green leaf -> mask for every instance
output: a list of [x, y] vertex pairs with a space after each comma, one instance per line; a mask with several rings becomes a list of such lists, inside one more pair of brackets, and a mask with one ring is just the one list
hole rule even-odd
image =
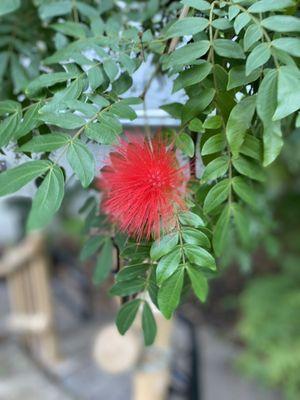
[[0, 173], [0, 196], [8, 195], [17, 191], [29, 182], [45, 173], [50, 167], [50, 163], [47, 161], [35, 160], [37, 161], [30, 161], [22, 164], [12, 169]]
[[95, 171], [95, 162], [94, 158], [92, 154], [84, 144], [80, 140], [76, 139], [69, 144], [67, 154], [67, 159], [70, 165], [77, 176], [81, 182], [83, 187], [87, 187], [92, 181], [94, 177]]
[[257, 42], [259, 40], [260, 40], [263, 34], [261, 29], [260, 26], [254, 23], [248, 27], [245, 33], [244, 40], [244, 50], [247, 51], [251, 48], [251, 46]]
[[202, 121], [198, 118], [193, 118], [189, 123], [188, 127], [190, 131], [195, 132], [204, 132]]
[[105, 80], [102, 72], [102, 68], [99, 67], [101, 66], [95, 65], [88, 69], [87, 73], [89, 84], [91, 88], [93, 91], [99, 87], [104, 81]]
[[68, 1], [61, 0], [63, 1], [59, 1], [48, 3], [48, 4], [44, 2], [43, 3], [39, 8], [39, 14], [42, 20], [43, 19], [49, 19], [54, 17], [59, 16], [65, 15], [70, 13], [72, 9], [72, 5], [71, 1], [67, 0]]
[[221, 134], [217, 134], [209, 138], [204, 144], [201, 152], [202, 156], [215, 153], [222, 151], [225, 147], [226, 143], [224, 135], [224, 134], [219, 133]]
[[144, 302], [142, 317], [142, 326], [144, 338], [144, 342], [146, 346], [152, 345], [155, 339], [157, 331], [156, 321], [155, 320], [151, 309], [147, 302]]
[[222, 118], [218, 115], [214, 115], [216, 116], [209, 117], [206, 119], [203, 125], [204, 128], [207, 129], [216, 129], [221, 127], [222, 125]]
[[21, 118], [21, 116], [19, 112], [15, 112], [14, 114], [10, 115], [3, 120], [0, 124], [0, 148], [5, 146], [13, 139], [16, 134], [17, 127], [19, 122]]
[[5, 101], [0, 101], [0, 115], [3, 116], [1, 115], [11, 114], [16, 112], [20, 112], [20, 105], [18, 102], [11, 100], [3, 100]]
[[221, 256], [227, 244], [228, 240], [229, 231], [230, 223], [230, 218], [231, 214], [230, 210], [230, 206], [227, 204], [224, 208], [218, 220], [213, 233], [213, 246], [216, 256], [219, 257]]
[[248, 76], [256, 69], [263, 65], [270, 59], [271, 55], [270, 45], [267, 43], [261, 43], [255, 47], [251, 52], [247, 59], [246, 64], [246, 76]]
[[282, 50], [295, 57], [300, 57], [300, 38], [296, 38], [292, 37], [294, 38], [282, 38], [276, 39], [272, 41], [272, 46], [280, 50]]
[[244, 59], [245, 55], [241, 47], [238, 43], [231, 40], [225, 39], [215, 39], [213, 43], [213, 46], [216, 53], [221, 56], [226, 58], [226, 57], [230, 58], [239, 59]]
[[205, 168], [202, 176], [202, 180], [205, 181], [214, 180], [222, 176], [228, 171], [229, 165], [229, 157], [224, 155], [217, 158], [210, 162]]
[[42, 183], [39, 187], [34, 198], [32, 203], [32, 207], [28, 219], [27, 224], [27, 228], [30, 230], [39, 229], [44, 227], [52, 220], [53, 216], [59, 209], [64, 196], [64, 176], [62, 171], [57, 165], [53, 165], [47, 174]]
[[300, 19], [296, 17], [284, 15], [277, 15], [275, 16], [271, 16], [262, 20], [261, 23], [262, 26], [270, 30], [278, 32], [300, 32]]
[[299, 110], [300, 106], [300, 72], [298, 68], [291, 66], [280, 66], [278, 73], [278, 93], [277, 95], [278, 105], [273, 118], [275, 121], [283, 118]]
[[212, 255], [206, 250], [200, 247], [195, 245], [188, 244], [184, 246], [184, 251], [187, 257], [190, 262], [197, 265], [197, 266], [204, 267], [208, 268], [212, 270], [216, 270], [216, 264], [214, 259]]
[[200, 96], [190, 98], [184, 106], [182, 110], [182, 123], [184, 124], [191, 120], [197, 116], [210, 105], [213, 100], [216, 93], [215, 89], [211, 88], [209, 88], [202, 91]]
[[104, 240], [105, 239], [101, 236], [92, 236], [85, 242], [80, 252], [80, 260], [83, 261], [87, 260], [89, 258], [94, 254], [95, 254], [102, 244]]
[[204, 0], [182, 0], [181, 3], [187, 6], [189, 6], [201, 11], [205, 11], [209, 10], [211, 6], [209, 2]]
[[208, 19], [200, 17], [184, 17], [186, 18], [179, 19], [168, 28], [164, 36], [167, 39], [174, 37], [178, 37], [188, 35], [193, 35], [202, 31], [207, 28], [207, 27], [209, 23]]
[[178, 246], [174, 249], [168, 254], [162, 257], [159, 262], [157, 266], [156, 273], [157, 283], [160, 284], [171, 276], [177, 269], [180, 263], [181, 257], [181, 248]]
[[238, 35], [243, 28], [251, 21], [251, 18], [249, 14], [245, 12], [239, 14], [236, 18], [234, 22], [234, 29], [237, 35]]
[[249, 229], [249, 222], [250, 222], [246, 214], [244, 209], [239, 204], [233, 203], [232, 206], [233, 216], [235, 225], [239, 234], [241, 240], [244, 245], [245, 246], [249, 245], [251, 239]]
[[128, 266], [122, 268], [118, 273], [116, 277], [116, 281], [118, 282], [129, 281], [133, 280], [137, 278], [145, 278], [146, 273], [150, 267], [149, 264], [136, 264]]
[[[108, 276], [113, 267], [113, 246], [112, 241], [110, 238], [106, 238], [104, 242], [103, 246], [97, 260], [95, 268], [93, 272], [93, 282], [96, 286], [97, 285], [101, 284]], [[98, 246], [96, 249], [96, 251], [99, 247], [99, 243], [98, 241]], [[100, 245], [103, 241], [103, 239], [102, 238]]]
[[204, 233], [199, 230], [192, 228], [183, 228], [182, 231], [182, 236], [185, 242], [189, 244], [198, 245], [202, 247], [210, 248], [210, 242], [208, 238]]
[[157, 260], [163, 256], [167, 254], [172, 250], [174, 249], [178, 242], [178, 234], [176, 231], [175, 233], [171, 233], [164, 236], [156, 240], [152, 245], [150, 251], [150, 255], [153, 260]]
[[207, 280], [198, 268], [194, 266], [190, 265], [188, 265], [187, 271], [195, 294], [201, 302], [205, 302], [208, 292], [208, 285]]
[[250, 185], [251, 184], [248, 184], [244, 178], [240, 177], [234, 177], [232, 181], [232, 186], [234, 191], [241, 199], [247, 203], [252, 206], [255, 205], [256, 201], [256, 197], [255, 193]]
[[173, 91], [173, 93], [183, 88], [193, 85], [202, 81], [208, 76], [211, 71], [212, 67], [212, 65], [208, 62], [203, 62], [203, 63], [199, 65], [193, 66], [187, 70], [181, 72], [174, 82]]
[[247, 156], [255, 159], [259, 161], [263, 160], [262, 159], [262, 144], [260, 140], [254, 136], [246, 133], [244, 141], [240, 149], [240, 153], [241, 153]]
[[29, 152], [36, 152], [34, 153], [43, 152], [47, 152], [55, 150], [67, 144], [71, 140], [70, 136], [63, 133], [53, 133], [49, 134], [41, 135], [33, 137], [30, 141], [20, 147], [18, 151]]
[[116, 144], [118, 140], [119, 136], [113, 129], [105, 129], [102, 124], [98, 123], [90, 123], [86, 125], [85, 132], [86, 136], [91, 139], [99, 143], [108, 145], [111, 144]]
[[54, 125], [61, 128], [68, 129], [75, 129], [81, 127], [86, 124], [85, 123], [85, 119], [75, 114], [69, 113], [42, 113], [44, 114], [40, 114], [40, 119], [49, 125]]
[[226, 18], [217, 18], [219, 19], [214, 19], [212, 22], [212, 26], [217, 29], [220, 30], [224, 30], [231, 29], [232, 27], [232, 23]]
[[131, 281], [126, 281], [118, 282], [114, 284], [110, 291], [111, 296], [112, 295], [121, 296], [121, 297], [128, 296], [144, 291], [147, 283], [145, 279], [143, 278], [137, 278]]
[[163, 283], [158, 293], [158, 302], [159, 308], [162, 313], [167, 319], [171, 318], [173, 313], [179, 304], [180, 300], [181, 291], [183, 286], [184, 276], [184, 269], [182, 268], [177, 270], [174, 274], [165, 281]]
[[254, 70], [252, 73], [247, 76], [246, 75], [245, 66], [237, 66], [232, 68], [229, 72], [229, 77], [228, 81], [227, 90], [229, 90], [242, 86], [246, 86], [247, 84], [257, 80], [260, 76], [261, 74], [261, 70], [259, 69]]
[[139, 299], [135, 299], [123, 305], [119, 311], [116, 320], [116, 324], [120, 334], [124, 335], [133, 323], [140, 306], [141, 302], [141, 300]]
[[118, 103], [114, 103], [110, 109], [110, 112], [116, 115], [120, 118], [131, 120], [131, 121], [135, 119], [137, 116], [136, 112], [129, 106], [126, 104], [122, 102], [116, 102]]
[[77, 76], [72, 73], [64, 72], [52, 72], [54, 73], [45, 74], [41, 75], [32, 81], [27, 87], [25, 91], [26, 95], [30, 97], [32, 97], [37, 94], [40, 90], [44, 89], [44, 88], [52, 86], [58, 83], [64, 82]]
[[227, 199], [229, 194], [231, 183], [229, 179], [224, 179], [212, 187], [208, 193], [205, 199], [203, 207], [205, 213], [209, 213], [222, 203]]
[[[273, 121], [272, 119], [277, 107], [277, 87], [278, 75], [276, 70], [271, 70], [266, 75], [260, 85], [257, 97], [257, 112], [263, 123], [264, 130], [263, 133], [264, 153], [263, 160], [263, 165], [266, 166], [272, 163], [277, 157], [282, 149], [283, 143], [281, 127], [280, 121]], [[282, 98], [281, 102], [286, 108], [286, 94]], [[291, 93], [288, 90], [288, 95]]]
[[254, 180], [261, 181], [261, 182], [265, 180], [265, 174], [263, 170], [259, 164], [251, 160], [249, 160], [242, 156], [238, 157], [240, 158], [234, 159], [232, 161], [233, 165], [236, 170], [241, 174], [246, 176]]
[[252, 13], [262, 13], [268, 11], [275, 11], [288, 7], [295, 5], [293, 4], [295, 3], [291, 0], [275, 0], [277, 1], [271, 0], [259, 0], [261, 1], [257, 1], [249, 7], [248, 11]]
[[204, 222], [200, 216], [190, 211], [188, 211], [179, 214], [179, 220], [182, 225], [191, 226], [197, 228], [205, 225]]
[[175, 144], [183, 153], [189, 157], [193, 157], [195, 152], [194, 142], [193, 141], [191, 137], [187, 133], [183, 132], [176, 136]]
[[19, 8], [21, 4], [21, 0], [1, 0], [0, 5], [0, 16], [13, 12]]
[[65, 21], [63, 22], [57, 23], [50, 25], [51, 28], [66, 35], [77, 38], [85, 38], [86, 36], [86, 29], [85, 25], [77, 22], [69, 21]]
[[235, 158], [239, 153], [240, 148], [244, 140], [245, 135], [246, 131], [250, 128], [251, 122], [255, 111], [256, 99], [256, 95], [253, 96], [245, 97], [238, 103], [235, 106], [232, 110], [229, 117], [226, 128], [226, 135], [229, 146]]
[[104, 70], [108, 77], [111, 83], [112, 82], [113, 82], [117, 76], [119, 71], [119, 70], [118, 66], [116, 62], [110, 58], [104, 60], [103, 64]]
[[24, 136], [40, 125], [42, 123], [39, 119], [39, 111], [41, 107], [41, 103], [38, 102], [30, 106], [24, 115], [22, 122], [19, 123], [17, 128], [16, 137], [19, 138]]
[[187, 65], [206, 54], [210, 47], [210, 44], [208, 40], [202, 40], [197, 42], [186, 45], [172, 52], [171, 54], [164, 58], [163, 65], [165, 69], [170, 67], [174, 67], [183, 65]]
[[230, 21], [234, 19], [239, 13], [240, 12], [240, 8], [237, 6], [233, 5], [229, 7], [229, 11], [228, 13], [229, 19]]

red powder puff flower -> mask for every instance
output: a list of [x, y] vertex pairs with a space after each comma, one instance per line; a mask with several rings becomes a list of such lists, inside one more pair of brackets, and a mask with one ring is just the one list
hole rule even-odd
[[184, 201], [186, 177], [183, 168], [180, 168], [173, 149], [165, 145], [161, 139], [156, 138], [150, 141], [145, 139], [139, 140], [135, 139], [128, 142], [122, 140], [110, 154], [108, 164], [101, 171], [99, 185], [104, 194], [103, 209], [106, 214], [110, 216], [111, 220], [119, 225], [121, 230], [139, 239], [143, 237], [148, 239], [152, 236], [155, 238], [159, 237], [161, 231], [167, 231], [174, 225], [176, 212], [186, 207]]

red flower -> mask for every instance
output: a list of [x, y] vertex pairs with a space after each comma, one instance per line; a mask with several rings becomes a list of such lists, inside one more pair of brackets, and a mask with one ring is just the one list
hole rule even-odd
[[119, 225], [120, 229], [139, 239], [143, 237], [150, 238], [150, 236], [159, 237], [161, 231], [167, 231], [175, 222], [176, 211], [186, 208], [183, 198], [185, 193], [185, 183], [187, 179], [183, 169], [179, 167], [174, 150], [163, 143], [161, 139], [145, 140], [134, 139], [129, 143], [123, 140], [116, 147], [114, 152], [110, 153], [108, 165], [101, 170], [99, 185], [104, 193], [103, 210], [110, 216], [111, 220]]

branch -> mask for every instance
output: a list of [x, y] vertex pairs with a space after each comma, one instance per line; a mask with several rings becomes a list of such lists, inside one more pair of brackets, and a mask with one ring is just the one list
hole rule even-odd
[[[178, 43], [179, 39], [179, 37], [174, 37], [171, 41], [168, 51], [168, 54], [172, 52], [176, 47]], [[187, 16], [188, 13], [190, 8], [189, 6], [184, 6], [179, 16], [178, 20], [179, 20]]]

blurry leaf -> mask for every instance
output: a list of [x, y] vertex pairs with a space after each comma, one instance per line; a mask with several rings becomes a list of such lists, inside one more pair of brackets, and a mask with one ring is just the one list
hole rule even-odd
[[117, 143], [119, 136], [114, 130], [110, 129], [105, 129], [101, 124], [97, 123], [90, 123], [86, 125], [85, 132], [86, 136], [91, 139], [94, 140], [99, 143], [104, 144], [113, 144]]
[[103, 64], [104, 70], [108, 77], [111, 82], [113, 82], [117, 76], [119, 71], [119, 70], [118, 66], [116, 62], [110, 58], [109, 58], [105, 60], [104, 60]]
[[204, 110], [210, 105], [213, 100], [216, 93], [215, 89], [211, 88], [209, 88], [202, 91], [200, 96], [190, 98], [187, 102], [183, 107], [182, 112], [182, 123], [184, 124], [196, 117]]
[[42, 123], [39, 119], [39, 111], [41, 107], [41, 103], [38, 102], [28, 107], [28, 109], [24, 115], [23, 119], [18, 125], [16, 136], [18, 139], [23, 136], [24, 136], [40, 125]]
[[182, 236], [185, 242], [189, 244], [198, 245], [202, 247], [210, 248], [210, 242], [208, 238], [204, 233], [199, 230], [192, 228], [188, 228], [184, 227], [183, 229], [182, 227]]
[[168, 28], [164, 36], [167, 39], [178, 36], [193, 35], [206, 29], [209, 23], [208, 19], [200, 17], [184, 17], [186, 18], [179, 19]]
[[59, 209], [64, 195], [64, 176], [62, 171], [57, 165], [53, 165], [50, 169], [36, 193], [32, 203], [32, 207], [28, 219], [27, 224], [27, 228], [30, 230], [43, 228], [52, 220], [53, 216]]
[[208, 292], [208, 285], [207, 280], [201, 272], [200, 270], [195, 267], [191, 265], [188, 265], [187, 271], [195, 294], [201, 302], [205, 302]]
[[124, 267], [120, 270], [116, 276], [116, 281], [119, 282], [128, 281], [133, 280], [137, 278], [145, 278], [145, 275], [149, 268], [149, 264], [135, 264], [128, 266]]
[[189, 44], [186, 45], [174, 51], [169, 55], [165, 58], [163, 64], [165, 68], [174, 67], [182, 65], [187, 65], [189, 64], [198, 58], [203, 56], [209, 50], [210, 44], [208, 40], [201, 40], [201, 41]]
[[44, 2], [43, 3], [39, 8], [39, 14], [42, 20], [43, 19], [49, 19], [54, 17], [59, 16], [65, 15], [70, 13], [72, 9], [72, 5], [71, 0], [67, 0], [63, 1], [59, 1], [48, 3], [48, 4]]
[[257, 163], [251, 160], [249, 160], [242, 156], [238, 157], [240, 158], [234, 159], [232, 161], [233, 165], [236, 170], [241, 174], [249, 177], [254, 180], [260, 181], [264, 181], [265, 179], [265, 175], [264, 171], [261, 166]]
[[187, 133], [183, 132], [176, 136], [175, 144], [183, 153], [189, 157], [193, 157], [195, 152], [194, 143], [191, 137]]
[[10, 13], [16, 10], [20, 7], [21, 3], [21, 0], [1, 0], [0, 5], [0, 16]]
[[235, 106], [232, 110], [229, 117], [226, 128], [226, 134], [229, 145], [232, 152], [234, 156], [238, 155], [240, 148], [244, 140], [245, 133], [250, 126], [255, 111], [256, 99], [256, 95], [253, 96], [245, 97], [238, 103]]
[[252, 188], [243, 177], [234, 177], [232, 181], [232, 186], [234, 191], [241, 199], [247, 203], [252, 206], [255, 205], [256, 201], [256, 197], [255, 193]]
[[[281, 126], [280, 121], [273, 121], [272, 119], [277, 107], [277, 82], [278, 76], [277, 71], [273, 70], [266, 74], [259, 88], [257, 98], [257, 112], [263, 123], [264, 130], [263, 135], [264, 150], [263, 165], [266, 166], [273, 162], [277, 157], [280, 152], [283, 145]], [[286, 105], [286, 94], [282, 99], [281, 104], [284, 104], [284, 108]]]
[[158, 239], [152, 244], [150, 252], [150, 255], [153, 260], [157, 260], [162, 257], [162, 256], [167, 254], [172, 250], [174, 249], [178, 242], [178, 234], [176, 231], [175, 233], [171, 233], [164, 236]]
[[258, 25], [254, 23], [248, 27], [245, 33], [244, 40], [244, 50], [247, 51], [251, 48], [251, 46], [257, 42], [262, 36], [262, 31], [259, 25]]
[[[99, 256], [98, 256], [95, 268], [93, 272], [93, 282], [96, 286], [97, 285], [101, 284], [108, 276], [113, 267], [113, 246], [112, 242], [110, 238], [106, 238], [105, 240]], [[98, 241], [98, 247], [96, 248], [99, 248], [99, 243]], [[102, 238], [101, 243], [103, 240]]]
[[203, 207], [205, 213], [208, 213], [215, 209], [216, 207], [225, 201], [228, 197], [231, 183], [229, 179], [224, 179], [212, 187], [208, 193], [205, 199]]
[[76, 139], [72, 141], [68, 147], [67, 155], [67, 159], [70, 165], [81, 182], [83, 187], [87, 187], [92, 181], [94, 177], [95, 169], [95, 161], [93, 156], [85, 145], [80, 141], [80, 140]]
[[0, 124], [0, 148], [5, 146], [13, 139], [17, 129], [18, 124], [21, 118], [21, 116], [19, 112], [15, 112], [15, 113], [5, 118]]
[[276, 48], [282, 50], [295, 57], [300, 57], [300, 38], [289, 38], [283, 37], [285, 38], [279, 38], [272, 41], [272, 45]]
[[204, 132], [202, 121], [198, 118], [193, 118], [189, 123], [188, 127], [190, 131], [195, 132]]
[[116, 115], [120, 118], [125, 119], [127, 119], [131, 121], [137, 118], [137, 115], [135, 111], [129, 106], [123, 102], [121, 101], [118, 102], [113, 104], [111, 108], [110, 107], [110, 112]]
[[291, 0], [275, 0], [277, 1], [271, 0], [259, 0], [261, 1], [257, 1], [249, 7], [248, 11], [252, 13], [260, 13], [268, 11], [274, 11], [282, 9], [294, 5], [294, 2]]
[[85, 119], [75, 114], [69, 113], [42, 113], [44, 114], [40, 114], [40, 119], [49, 125], [54, 125], [61, 128], [68, 129], [75, 129], [81, 127], [86, 124], [85, 123]]
[[36, 160], [34, 161], [29, 161], [9, 170], [0, 173], [0, 196], [8, 195], [17, 191], [25, 185], [34, 179], [40, 176], [44, 173], [49, 169], [51, 164], [47, 161]]
[[281, 66], [278, 71], [278, 93], [277, 95], [278, 105], [273, 118], [275, 121], [283, 118], [299, 110], [300, 106], [300, 72], [298, 68], [291, 66]]
[[52, 28], [58, 32], [60, 32], [66, 35], [77, 38], [82, 38], [86, 37], [86, 30], [85, 25], [82, 24], [77, 22], [68, 21], [64, 21], [64, 22], [52, 24], [51, 27]]
[[240, 153], [241, 153], [257, 160], [260, 161], [262, 160], [262, 152], [263, 154], [262, 144], [260, 140], [254, 136], [246, 133], [244, 141], [240, 149]]
[[234, 29], [237, 35], [238, 35], [243, 28], [251, 21], [251, 18], [249, 14], [245, 12], [239, 14], [236, 18], [234, 22]]
[[99, 66], [95, 65], [90, 67], [87, 71], [87, 73], [89, 84], [92, 90], [94, 90], [98, 88], [104, 81], [104, 77], [102, 71], [102, 70]]
[[55, 150], [67, 144], [71, 139], [71, 137], [63, 133], [53, 133], [49, 134], [41, 135], [34, 137], [28, 142], [23, 145], [19, 148], [19, 151], [26, 152], [47, 152]]
[[173, 249], [170, 253], [162, 257], [159, 261], [156, 270], [156, 274], [157, 282], [159, 285], [164, 281], [170, 277], [177, 269], [180, 263], [181, 257], [181, 249], [178, 245], [177, 247]]
[[201, 11], [205, 11], [210, 9], [211, 6], [209, 2], [204, 0], [182, 0], [181, 3], [187, 6], [189, 6]]
[[206, 267], [210, 269], [215, 270], [216, 266], [214, 258], [208, 251], [198, 246], [190, 244], [186, 244], [184, 247], [184, 251], [187, 257], [190, 262], [197, 265], [201, 267]]
[[14, 93], [18, 93], [26, 87], [28, 83], [28, 78], [23, 67], [18, 59], [15, 55], [11, 55], [11, 75], [14, 87]]
[[142, 326], [144, 337], [144, 342], [146, 346], [152, 345], [155, 339], [157, 331], [156, 321], [155, 320], [151, 309], [147, 302], [144, 302], [142, 317]]
[[229, 167], [229, 160], [228, 156], [223, 156], [219, 157], [210, 162], [205, 168], [201, 179], [204, 181], [214, 180], [218, 178], [223, 176], [227, 171]]
[[207, 129], [216, 129], [221, 127], [222, 125], [222, 118], [218, 115], [214, 115], [216, 116], [209, 117], [206, 119], [203, 125], [204, 128]]
[[232, 23], [226, 18], [217, 18], [219, 19], [214, 19], [212, 22], [212, 26], [217, 29], [220, 30], [224, 30], [231, 29], [232, 27]]
[[180, 75], [175, 79], [173, 89], [173, 93], [181, 89], [195, 84], [200, 82], [206, 78], [209, 74], [211, 72], [212, 66], [211, 64], [207, 62], [203, 62], [202, 64], [194, 66], [178, 74]]
[[180, 224], [190, 226], [197, 228], [205, 225], [204, 222], [201, 217], [194, 213], [189, 211], [181, 213], [179, 215]]
[[261, 23], [262, 26], [270, 30], [278, 32], [300, 32], [300, 19], [296, 17], [292, 16], [282, 15], [278, 15], [274, 16], [271, 16], [262, 20]]
[[121, 335], [124, 335], [133, 323], [141, 303], [141, 299], [135, 299], [123, 305], [119, 311], [116, 320], [116, 324], [119, 331]]
[[56, 72], [54, 73], [44, 74], [39, 76], [31, 82], [30, 83], [27, 87], [25, 91], [25, 92], [27, 96], [32, 97], [38, 93], [39, 91], [43, 89], [54, 85], [58, 83], [68, 81], [66, 80], [74, 78], [74, 73], [62, 72]]
[[249, 229], [249, 221], [246, 214], [244, 209], [238, 204], [234, 203], [233, 205], [232, 203], [232, 208], [234, 221], [241, 240], [244, 245], [245, 246], [249, 245], [251, 239]]
[[105, 239], [101, 236], [92, 236], [86, 241], [81, 249], [80, 254], [80, 260], [83, 261], [87, 260], [89, 258], [99, 249], [102, 244], [104, 240]]
[[214, 230], [213, 237], [213, 247], [216, 254], [219, 258], [222, 254], [226, 246], [228, 238], [230, 221], [230, 206], [227, 204], [224, 208], [218, 220]]
[[136, 278], [136, 279], [129, 281], [123, 281], [115, 283], [111, 289], [110, 290], [110, 294], [112, 295], [123, 296], [121, 297], [127, 296], [141, 292], [145, 290], [146, 282], [147, 281], [143, 278]]
[[263, 65], [270, 59], [271, 55], [270, 45], [267, 43], [262, 43], [258, 45], [251, 51], [251, 52], [247, 59], [246, 64], [246, 76], [248, 76], [256, 69]]
[[224, 57], [232, 58], [237, 59], [244, 59], [245, 55], [241, 47], [238, 43], [231, 40], [225, 39], [215, 39], [213, 43], [213, 46], [216, 53], [221, 56]]
[[227, 90], [230, 90], [236, 88], [240, 86], [246, 86], [247, 84], [257, 80], [260, 77], [261, 73], [261, 69], [257, 69], [247, 76], [246, 75], [245, 66], [237, 66], [232, 68], [229, 72], [229, 77], [228, 81]]
[[180, 268], [170, 277], [165, 281], [163, 283], [158, 293], [158, 302], [159, 308], [162, 313], [167, 319], [171, 318], [173, 313], [179, 304], [180, 300], [181, 291], [183, 286], [184, 276], [184, 269]]
[[209, 138], [204, 144], [201, 152], [202, 156], [215, 153], [221, 151], [225, 148], [226, 143], [224, 134], [220, 134], [217, 134]]

